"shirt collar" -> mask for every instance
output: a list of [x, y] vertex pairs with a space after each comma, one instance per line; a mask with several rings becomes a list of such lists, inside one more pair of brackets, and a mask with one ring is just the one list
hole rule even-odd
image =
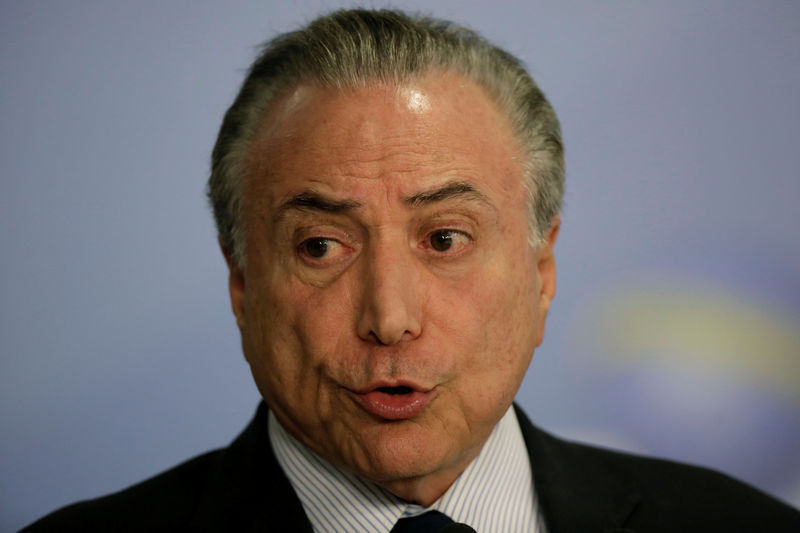
[[509, 409], [495, 428], [479, 453], [441, 498], [428, 508], [405, 502], [376, 485], [335, 467], [312, 452], [287, 433], [270, 410], [269, 417], [269, 436], [276, 457], [298, 496], [315, 532], [357, 531], [383, 533], [390, 530], [399, 518], [417, 515], [428, 510], [438, 510], [457, 522], [469, 524], [478, 531], [542, 531], [532, 479], [529, 457], [513, 407]]

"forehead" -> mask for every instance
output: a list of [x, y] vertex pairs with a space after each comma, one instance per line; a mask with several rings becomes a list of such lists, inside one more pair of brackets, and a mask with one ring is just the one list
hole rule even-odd
[[399, 196], [407, 197], [422, 189], [455, 179], [472, 183], [476, 188], [500, 191], [522, 187], [521, 151], [513, 134], [509, 121], [479, 86], [455, 73], [436, 73], [401, 84], [378, 83], [357, 88], [335, 89], [309, 85], [298, 86], [274, 103], [258, 128], [248, 152], [246, 162], [248, 187], [256, 187], [275, 202], [308, 184], [358, 195], [360, 190], [374, 188], [376, 182], [396, 190]]

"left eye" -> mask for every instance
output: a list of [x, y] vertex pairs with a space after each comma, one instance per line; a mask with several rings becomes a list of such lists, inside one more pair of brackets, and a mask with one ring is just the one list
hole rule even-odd
[[328, 255], [331, 251], [335, 251], [339, 244], [337, 241], [331, 239], [320, 237], [313, 237], [302, 242], [299, 246], [300, 251], [311, 258], [320, 259]]
[[471, 237], [460, 231], [447, 229], [445, 230], [439, 230], [430, 234], [429, 239], [429, 243], [432, 249], [438, 252], [458, 251], [469, 243]]

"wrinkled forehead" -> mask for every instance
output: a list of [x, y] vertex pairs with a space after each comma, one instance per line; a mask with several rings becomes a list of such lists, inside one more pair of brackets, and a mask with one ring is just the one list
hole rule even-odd
[[[313, 103], [331, 102], [335, 106], [349, 97], [368, 98], [362, 102], [364, 107], [374, 104], [376, 100], [381, 99], [386, 103], [391, 103], [396, 111], [407, 111], [406, 119], [455, 108], [463, 112], [474, 112], [475, 100], [482, 100], [484, 105], [494, 110], [503, 123], [508, 123], [500, 108], [483, 88], [473, 81], [454, 71], [432, 71], [422, 75], [406, 79], [393, 81], [368, 80], [356, 85], [333, 86], [314, 79], [296, 82], [280, 90], [262, 115], [258, 120], [257, 134], [262, 134], [267, 130], [284, 129], [291, 126], [290, 119]], [[325, 117], [316, 117], [319, 121], [324, 122]]]
[[303, 83], [283, 92], [264, 113], [249, 144], [247, 156], [248, 168], [255, 171], [259, 163], [270, 162], [274, 166], [301, 149], [308, 159], [319, 156], [355, 162], [407, 154], [410, 160], [416, 155], [445, 158], [467, 154], [486, 149], [507, 152], [489, 155], [518, 159], [522, 151], [512, 132], [510, 121], [480, 86], [458, 74], [447, 72], [436, 72], [420, 78], [396, 83], [377, 82], [356, 87], [333, 88], [314, 83]]
[[246, 160], [248, 196], [271, 196], [274, 204], [298, 187], [311, 185], [345, 192], [349, 188], [357, 188], [363, 180], [381, 180], [392, 185], [396, 195], [406, 197], [451, 181], [469, 182], [478, 190], [518, 191], [522, 181], [522, 167], [518, 147], [507, 119], [479, 86], [456, 74], [440, 73], [402, 83], [381, 83], [349, 88], [331, 88], [313, 84], [299, 85], [284, 93], [266, 113], [251, 143]]

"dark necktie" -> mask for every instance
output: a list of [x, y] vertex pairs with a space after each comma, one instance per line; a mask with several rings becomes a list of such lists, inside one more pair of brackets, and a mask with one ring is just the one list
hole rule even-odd
[[445, 515], [437, 511], [429, 511], [420, 515], [412, 517], [399, 519], [390, 532], [391, 533], [437, 533], [447, 525], [454, 522]]
[[[445, 515], [437, 511], [430, 511], [414, 517], [400, 519], [389, 533], [440, 533], [447, 525], [454, 525], [453, 521]], [[467, 526], [460, 524], [461, 528], [452, 531], [475, 531]]]

